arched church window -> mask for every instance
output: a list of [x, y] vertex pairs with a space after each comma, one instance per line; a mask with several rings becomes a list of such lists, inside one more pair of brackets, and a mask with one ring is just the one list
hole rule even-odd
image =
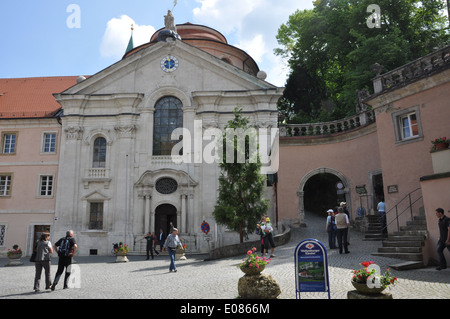
[[103, 137], [99, 137], [95, 139], [94, 143], [93, 156], [93, 160], [92, 167], [95, 168], [104, 168], [106, 165], [106, 139]]
[[172, 148], [180, 141], [176, 140], [171, 141], [171, 133], [177, 128], [183, 128], [183, 115], [182, 108], [183, 106], [180, 100], [170, 96], [161, 98], [155, 105], [154, 122], [153, 149], [153, 155], [171, 155]]

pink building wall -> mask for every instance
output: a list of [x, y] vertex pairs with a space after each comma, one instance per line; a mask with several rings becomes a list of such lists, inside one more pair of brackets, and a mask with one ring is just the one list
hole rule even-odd
[[[450, 198], [449, 194], [450, 190], [450, 163], [448, 163], [449, 173], [448, 171], [445, 177], [429, 178], [425, 180], [421, 181], [421, 185], [424, 199], [424, 207], [426, 214], [426, 218], [428, 233], [428, 237], [425, 243], [423, 250], [424, 261], [427, 263], [430, 259], [437, 261], [439, 260], [436, 250], [436, 245], [439, 238], [438, 218], [436, 216], [435, 211], [438, 207], [443, 208], [446, 216], [450, 217], [450, 213], [448, 211], [450, 207]], [[448, 262], [450, 263], [450, 253], [447, 249], [443, 252]]]
[[[378, 144], [375, 123], [368, 126], [359, 128], [349, 132], [336, 134], [330, 137], [290, 137], [280, 138], [280, 162], [278, 174], [278, 212], [279, 220], [299, 221], [302, 223], [301, 208], [302, 204], [299, 195], [308, 178], [318, 173], [331, 173], [341, 178], [345, 185], [347, 205], [353, 217], [355, 217], [357, 209], [360, 205], [360, 197], [356, 191], [356, 185], [365, 185], [368, 192], [371, 193], [371, 172], [378, 172], [381, 166], [378, 154]], [[325, 221], [327, 212], [317, 212], [323, 214]]]
[[[439, 137], [450, 137], [450, 126], [448, 122], [449, 115], [450, 87], [448, 80], [450, 76], [450, 69], [423, 79], [376, 97], [368, 102], [373, 106], [376, 116], [379, 151], [385, 189], [386, 205], [387, 210], [393, 208], [397, 203], [411, 192], [421, 187], [420, 177], [433, 174], [433, 167], [430, 152], [432, 145], [431, 141]], [[418, 114], [421, 137], [412, 139], [408, 142], [396, 142], [394, 122], [396, 114], [404, 110], [415, 110]], [[399, 192], [389, 193], [387, 188], [392, 185], [396, 185]], [[396, 222], [392, 222], [388, 227], [389, 231], [397, 231]], [[400, 219], [400, 226], [405, 224], [408, 217], [406, 213]], [[428, 221], [430, 213], [434, 218], [434, 210], [430, 212], [425, 210]], [[388, 214], [388, 223], [394, 219], [394, 214]]]
[[[34, 225], [41, 225], [51, 226], [54, 220], [56, 196], [56, 185], [59, 153], [60, 126], [55, 119], [35, 119], [31, 120], [21, 119], [0, 120], [0, 131], [14, 132], [17, 134], [16, 153], [11, 155], [0, 154], [0, 173], [12, 174], [11, 191], [10, 197], [0, 197], [0, 224], [6, 225], [6, 233], [4, 245], [0, 249], [0, 253], [4, 253], [15, 244], [19, 245], [28, 256], [31, 252], [34, 239]], [[56, 152], [49, 154], [45, 154], [41, 152], [42, 141], [44, 132], [56, 132]], [[39, 190], [40, 180], [40, 175], [53, 175], [53, 196], [40, 196]]]

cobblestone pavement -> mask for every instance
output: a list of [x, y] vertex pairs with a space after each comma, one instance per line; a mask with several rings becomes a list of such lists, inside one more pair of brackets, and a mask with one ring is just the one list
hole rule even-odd
[[[44, 279], [42, 275], [41, 292], [36, 293], [32, 290], [34, 277], [34, 264], [23, 258], [24, 265], [15, 267], [4, 267], [8, 260], [0, 257], [0, 299], [58, 299], [62, 298], [81, 299], [111, 299], [116, 298], [139, 299], [149, 298], [162, 299], [234, 299], [238, 297], [237, 281], [244, 274], [236, 267], [245, 256], [244, 251], [242, 256], [234, 257], [211, 261], [204, 261], [205, 255], [187, 255], [187, 260], [177, 261], [178, 273], [169, 272], [169, 256], [159, 256], [147, 261], [144, 256], [129, 256], [129, 263], [115, 263], [115, 257], [90, 256], [86, 257], [76, 257], [80, 280], [78, 288], [62, 289], [62, 279], [55, 291], [44, 290]], [[337, 250], [328, 250], [329, 272], [331, 299], [346, 299], [348, 290], [354, 290], [350, 282], [351, 270], [357, 268], [362, 261], [372, 260], [383, 270], [401, 260], [369, 255], [381, 246], [381, 242], [371, 241], [363, 241], [361, 232], [350, 230], [350, 253], [340, 255]], [[294, 249], [302, 239], [315, 238], [326, 244], [325, 221], [312, 216], [307, 216], [307, 227], [293, 229], [290, 243], [276, 248], [274, 257], [264, 272], [270, 274], [279, 283], [282, 292], [278, 299], [296, 299], [294, 260]], [[438, 271], [431, 267], [422, 269], [399, 271], [392, 270], [392, 274], [398, 278], [398, 285], [389, 290], [394, 299], [450, 299], [450, 269]], [[301, 293], [301, 299], [327, 299], [327, 293]], [[57, 259], [53, 257], [51, 271], [53, 279], [57, 266]]]

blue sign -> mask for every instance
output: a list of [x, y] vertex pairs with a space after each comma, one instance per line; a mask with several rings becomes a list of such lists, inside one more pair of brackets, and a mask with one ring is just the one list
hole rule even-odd
[[328, 292], [328, 298], [330, 299], [329, 279], [327, 254], [325, 246], [319, 241], [315, 239], [306, 239], [299, 243], [296, 248], [294, 257], [295, 261], [296, 287], [297, 298], [299, 298], [301, 292]]

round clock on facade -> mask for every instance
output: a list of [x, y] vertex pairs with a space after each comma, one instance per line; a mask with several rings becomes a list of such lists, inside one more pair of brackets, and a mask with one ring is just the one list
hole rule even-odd
[[168, 72], [174, 72], [177, 68], [179, 64], [179, 63], [176, 57], [172, 56], [166, 56], [168, 57], [164, 57], [161, 61], [161, 67], [163, 71]]

